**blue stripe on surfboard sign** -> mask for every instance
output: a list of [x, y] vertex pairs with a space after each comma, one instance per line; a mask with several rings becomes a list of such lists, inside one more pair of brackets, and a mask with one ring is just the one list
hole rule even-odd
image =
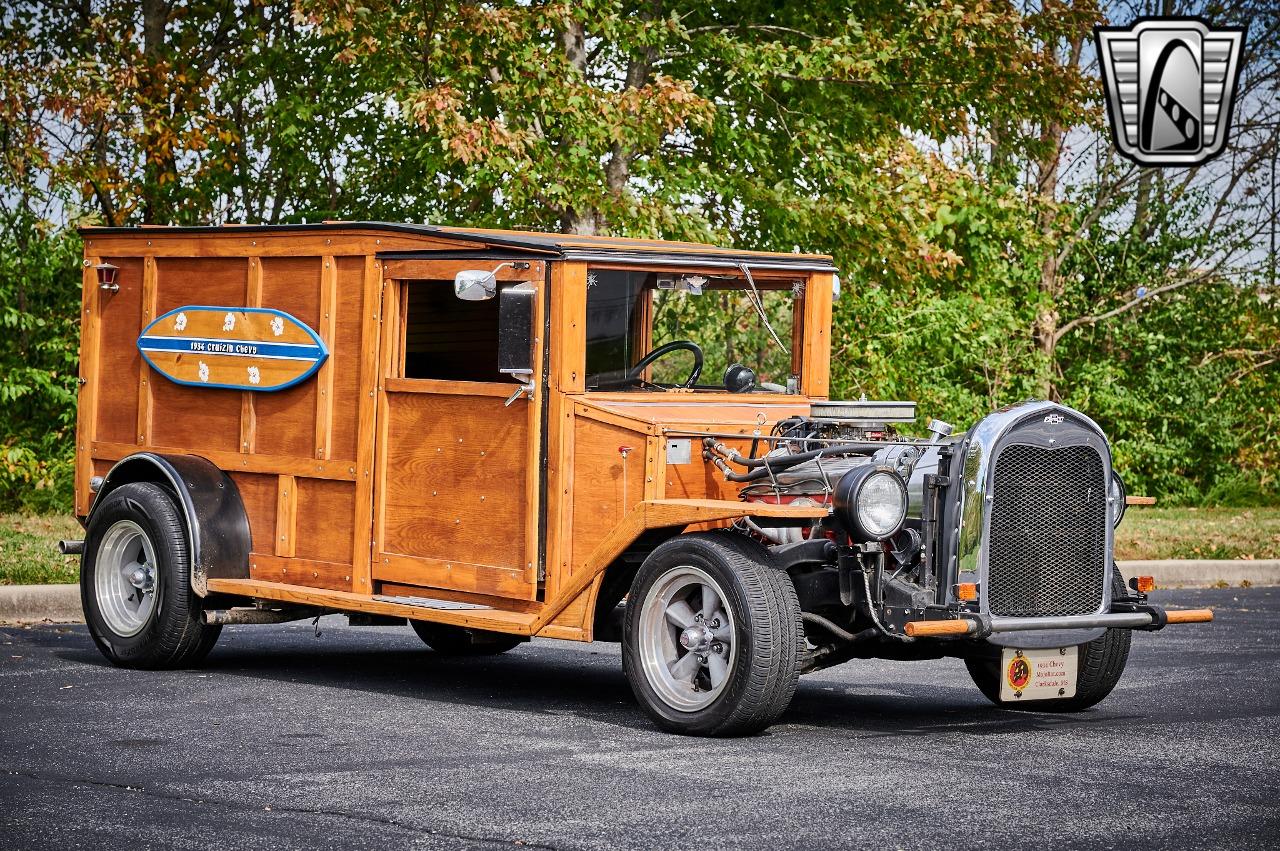
[[324, 356], [324, 350], [317, 345], [252, 341], [223, 340], [204, 338], [142, 336], [138, 340], [138, 346], [141, 350], [151, 352], [172, 352], [264, 358], [279, 360], [314, 361]]

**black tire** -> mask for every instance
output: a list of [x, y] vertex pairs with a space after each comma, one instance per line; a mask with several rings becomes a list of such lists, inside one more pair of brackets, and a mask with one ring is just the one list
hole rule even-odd
[[[184, 520], [170, 493], [155, 483], [139, 482], [126, 484], [110, 492], [93, 512], [88, 523], [80, 580], [82, 604], [90, 634], [103, 655], [116, 666], [144, 669], [173, 669], [193, 666], [203, 659], [215, 644], [222, 628], [204, 623], [202, 599], [194, 593], [190, 582], [191, 562]], [[135, 634], [123, 635], [113, 629], [97, 590], [98, 571], [109, 567], [100, 561], [103, 539], [113, 527], [126, 521], [137, 525], [154, 551], [153, 582], [154, 605]]]
[[[674, 733], [704, 736], [737, 736], [757, 733], [774, 723], [788, 707], [794, 695], [799, 675], [798, 655], [803, 644], [800, 606], [789, 575], [773, 566], [771, 554], [760, 544], [732, 532], [682, 534], [657, 547], [644, 561], [633, 582], [626, 611], [622, 647], [624, 671], [642, 708], [662, 729]], [[707, 705], [688, 711], [679, 709], [663, 698], [648, 677], [641, 627], [646, 607], [661, 605], [650, 594], [665, 578], [686, 567], [696, 568], [712, 578], [723, 593], [723, 603], [733, 622], [732, 640], [736, 650], [718, 695]], [[651, 664], [671, 664], [661, 660], [649, 660]]]
[[[1000, 653], [968, 658], [964, 661], [971, 677], [984, 696], [1001, 708], [1026, 711], [1077, 712], [1092, 707], [1106, 698], [1118, 683], [1124, 672], [1131, 647], [1132, 629], [1108, 629], [1101, 637], [1078, 646], [1079, 656], [1076, 694], [1069, 698], [1030, 701], [1025, 703], [1001, 702], [1000, 697]], [[1113, 597], [1127, 594], [1124, 580], [1116, 569], [1113, 576]]]
[[512, 649], [528, 639], [514, 635], [416, 620], [409, 620], [410, 625], [421, 640], [439, 654], [453, 656], [483, 656], [500, 654]]

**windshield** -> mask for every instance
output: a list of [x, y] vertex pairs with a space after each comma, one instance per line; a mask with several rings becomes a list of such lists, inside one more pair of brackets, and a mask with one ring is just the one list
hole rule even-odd
[[[684, 386], [718, 390], [785, 389], [789, 378], [798, 372], [798, 359], [793, 357], [797, 303], [793, 280], [754, 280], [767, 325], [754, 305], [755, 293], [742, 276], [715, 277], [666, 272], [591, 269], [588, 275], [586, 343], [586, 385], [589, 390], [658, 390]], [[755, 375], [751, 388], [739, 383], [726, 389], [726, 370], [733, 364], [746, 365]], [[643, 368], [636, 370], [644, 357], [668, 344], [677, 344]], [[691, 385], [689, 380], [696, 356], [694, 348], [701, 352], [703, 363], [700, 377]], [[768, 326], [778, 335], [776, 341]]]

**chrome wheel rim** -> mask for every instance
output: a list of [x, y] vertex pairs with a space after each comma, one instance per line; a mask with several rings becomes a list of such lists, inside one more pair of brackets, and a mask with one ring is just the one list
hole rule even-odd
[[99, 610], [108, 627], [120, 637], [134, 636], [143, 629], [156, 607], [156, 560], [153, 546], [147, 534], [138, 524], [130, 520], [119, 520], [107, 530], [99, 547], [94, 569], [96, 598]]
[[711, 576], [697, 567], [682, 565], [669, 570], [651, 587], [641, 606], [639, 629], [639, 651], [646, 679], [663, 702], [676, 711], [695, 712], [711, 704], [725, 690], [736, 658], [735, 624], [723, 590]]

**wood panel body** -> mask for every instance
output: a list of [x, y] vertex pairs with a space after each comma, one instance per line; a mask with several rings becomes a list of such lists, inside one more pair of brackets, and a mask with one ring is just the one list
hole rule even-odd
[[[502, 405], [516, 384], [405, 379], [404, 317], [406, 278], [442, 280], [481, 261], [378, 259], [378, 252], [499, 247], [354, 227], [340, 231], [172, 233], [147, 228], [130, 235], [86, 233], [76, 471], [76, 514], [86, 516], [91, 504], [89, 478], [138, 449], [199, 454], [230, 473], [245, 503], [253, 538], [248, 579], [211, 579], [209, 590], [334, 608], [424, 619], [520, 634], [590, 640], [595, 600], [604, 570], [648, 528], [684, 529], [754, 515], [816, 516], [815, 510], [739, 503], [733, 487], [699, 458], [699, 434], [717, 432], [742, 452], [780, 418], [809, 410], [805, 398], [708, 394], [585, 393], [586, 263], [531, 259], [530, 271], [501, 270], [500, 281], [530, 280], [538, 287], [535, 360], [548, 347], [549, 373], [533, 397]], [[274, 394], [179, 386], [145, 368], [134, 343], [142, 327], [169, 309], [195, 304], [274, 308], [288, 312], [317, 332], [331, 354], [314, 377]], [[802, 385], [808, 396], [826, 396], [832, 276], [805, 272], [808, 278], [799, 343]], [[476, 610], [426, 608], [374, 599], [378, 593], [474, 602], [491, 608]], [[99, 291], [92, 266], [102, 258], [121, 267], [119, 293]], [[681, 434], [692, 441], [693, 464], [668, 464], [667, 440]], [[540, 530], [539, 504], [545, 508], [545, 537]], [[538, 576], [539, 555], [545, 557], [546, 577]], [[545, 459], [546, 490], [537, 472]]]
[[[289, 562], [311, 565], [292, 569], [287, 581], [320, 588], [370, 591], [369, 563], [373, 465], [376, 365], [380, 328], [381, 269], [374, 255], [384, 249], [458, 248], [457, 244], [415, 236], [356, 231], [329, 235], [272, 233], [249, 236], [230, 227], [213, 235], [177, 235], [146, 228], [129, 235], [86, 236], [81, 374], [83, 379], [77, 434], [77, 515], [86, 516], [91, 506], [90, 476], [100, 475], [119, 459], [140, 450], [201, 455], [232, 474], [247, 509], [254, 546], [252, 577], [283, 582]], [[163, 313], [187, 305], [268, 308], [286, 311], [317, 332], [331, 353], [316, 375], [288, 389], [270, 393], [179, 386], [149, 369], [138, 353], [136, 341], [141, 329]], [[98, 290], [93, 265], [104, 259], [120, 267], [118, 293]]]
[[[384, 292], [383, 355], [379, 382], [377, 458], [375, 465], [375, 544], [371, 572], [372, 580], [528, 601], [537, 597], [540, 428], [542, 387], [537, 388], [532, 399], [521, 397], [506, 405], [517, 383], [403, 377], [405, 312], [423, 303], [409, 292], [450, 286], [444, 276], [457, 263], [419, 261], [412, 268], [427, 277], [419, 281], [391, 281]], [[540, 294], [535, 304], [543, 303], [544, 281], [532, 281]], [[486, 344], [497, 353], [496, 327]], [[524, 270], [518, 280], [530, 280], [532, 270]]]

